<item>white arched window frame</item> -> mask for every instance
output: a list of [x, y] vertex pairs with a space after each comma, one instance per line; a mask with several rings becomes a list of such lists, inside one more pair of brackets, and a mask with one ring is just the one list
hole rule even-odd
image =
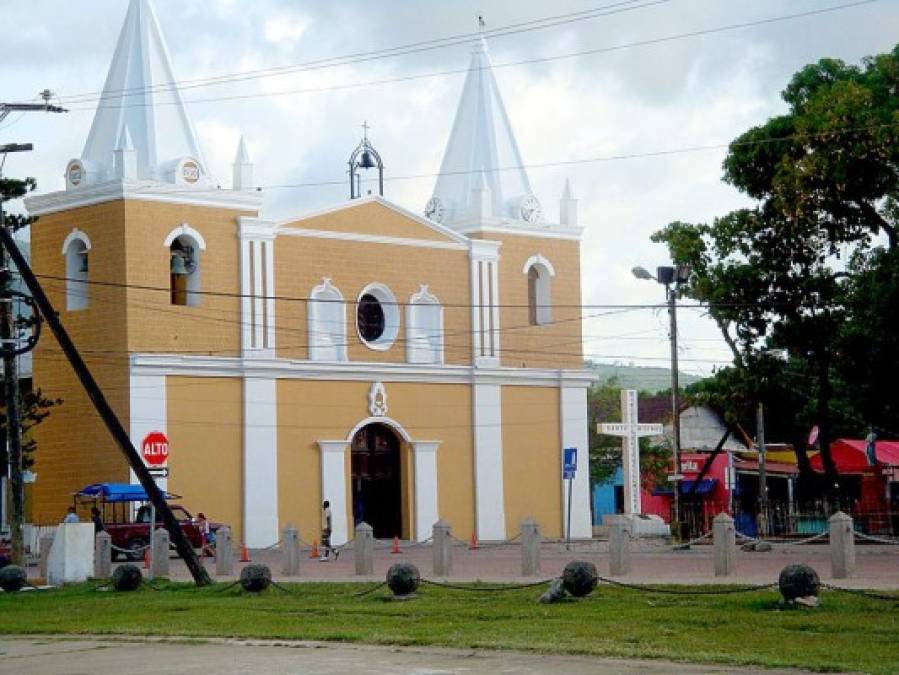
[[427, 285], [421, 285], [419, 291], [411, 296], [406, 311], [407, 362], [411, 363], [424, 364], [442, 364], [444, 360], [444, 350], [443, 309], [437, 297], [430, 293]]
[[75, 311], [85, 309], [89, 306], [89, 252], [91, 248], [91, 243], [87, 234], [75, 227], [65, 239], [62, 248], [62, 254], [65, 259], [66, 297], [66, 307], [68, 311]]
[[[167, 259], [170, 266], [171, 300], [174, 305], [199, 306], [201, 299], [201, 252], [206, 251], [206, 243], [201, 233], [186, 223], [175, 228], [167, 234], [163, 244], [169, 254]], [[172, 272], [173, 256], [181, 256], [186, 264], [187, 274], [175, 276]]]
[[347, 361], [346, 318], [346, 310], [344, 298], [339, 289], [334, 286], [329, 278], [324, 278], [321, 284], [312, 289], [308, 303], [307, 320], [308, 343], [309, 359], [315, 361]]
[[545, 325], [552, 322], [552, 301], [551, 292], [552, 278], [556, 275], [550, 260], [539, 254], [532, 256], [525, 262], [522, 272], [526, 275], [528, 287], [528, 299], [529, 321], [531, 325]]

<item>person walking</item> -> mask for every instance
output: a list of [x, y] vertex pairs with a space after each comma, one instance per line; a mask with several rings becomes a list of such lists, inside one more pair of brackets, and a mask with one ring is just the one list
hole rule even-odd
[[214, 548], [215, 542], [215, 534], [211, 529], [208, 520], [203, 512], [197, 513], [197, 527], [200, 533], [201, 539], [201, 556], [215, 557], [215, 552]]
[[76, 509], [73, 505], [67, 508], [67, 513], [62, 522], [65, 523], [79, 523], [80, 519], [77, 514]]
[[331, 541], [330, 541], [332, 529], [332, 514], [329, 501], [325, 500], [323, 503], [321, 518], [321, 554], [320, 561], [329, 561], [332, 552]]

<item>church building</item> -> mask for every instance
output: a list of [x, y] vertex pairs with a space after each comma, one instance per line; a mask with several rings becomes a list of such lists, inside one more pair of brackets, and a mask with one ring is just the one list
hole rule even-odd
[[[351, 199], [309, 213], [298, 196], [295, 216], [277, 221], [266, 218], [244, 141], [237, 148], [230, 190], [210, 175], [190, 117], [178, 91], [165, 42], [150, 0], [132, 0], [83, 152], [66, 166], [64, 191], [30, 196], [33, 265], [65, 325], [139, 450], [146, 436], [157, 431], [168, 439], [168, 455], [156, 480], [185, 506], [233, 527], [235, 540], [256, 548], [272, 545], [289, 524], [306, 540], [317, 538], [322, 500], [331, 501], [335, 544], [352, 539], [355, 522], [369, 522], [377, 537], [426, 540], [438, 518], [448, 521], [457, 537], [499, 541], [517, 535], [521, 521], [533, 516], [546, 537], [564, 535], [570, 482], [562, 480], [563, 448], [577, 448], [579, 465], [572, 486], [571, 536], [591, 537], [586, 392], [593, 378], [582, 358], [580, 246], [577, 205], [566, 183], [557, 210], [544, 211], [531, 188], [482, 38], [476, 42], [433, 195], [418, 214], [375, 194], [362, 197], [356, 170], [382, 169], [378, 154], [365, 137], [351, 163]], [[95, 482], [137, 482], [49, 332], [34, 352], [34, 386], [63, 401], [35, 431], [37, 446], [30, 514], [34, 523], [57, 522], [78, 489]]]

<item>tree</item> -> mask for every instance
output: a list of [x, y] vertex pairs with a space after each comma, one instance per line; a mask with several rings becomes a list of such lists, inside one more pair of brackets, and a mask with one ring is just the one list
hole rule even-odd
[[[733, 354], [735, 371], [720, 375], [721, 382], [738, 381], [741, 396], [754, 401], [772, 395], [771, 377], [781, 389], [803, 390], [813, 404], [811, 420], [820, 427], [819, 442], [829, 486], [836, 482], [836, 470], [828, 448], [834, 427], [834, 378], [843, 368], [837, 346], [849, 347], [852, 341], [841, 337], [848, 321], [871, 314], [860, 306], [868, 302], [854, 286], [853, 276], [872, 258], [876, 236], [885, 235], [891, 252], [897, 248], [899, 174], [899, 46], [890, 53], [866, 58], [858, 68], [830, 58], [808, 66], [795, 75], [782, 94], [790, 111], [746, 132], [731, 143], [724, 164], [724, 180], [754, 199], [758, 205], [724, 215], [710, 224], [672, 223], [652, 236], [654, 241], [666, 243], [675, 262], [692, 265], [693, 277], [680, 293], [706, 305]], [[784, 349], [788, 357], [784, 366], [763, 351], [767, 348]], [[809, 412], [806, 405], [791, 399], [789, 410]], [[847, 249], [851, 251], [856, 265], [843, 261]], [[796, 442], [797, 451], [804, 454], [805, 442]], [[807, 458], [800, 456], [800, 468], [808, 468]], [[871, 336], [866, 333], [855, 344]]]

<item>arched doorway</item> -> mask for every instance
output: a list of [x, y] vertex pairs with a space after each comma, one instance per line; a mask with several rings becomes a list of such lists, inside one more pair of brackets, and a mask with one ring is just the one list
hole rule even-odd
[[361, 428], [353, 436], [351, 443], [352, 498], [354, 524], [364, 521], [371, 525], [375, 538], [390, 538], [402, 535], [402, 495], [400, 439], [388, 425], [373, 422]]

